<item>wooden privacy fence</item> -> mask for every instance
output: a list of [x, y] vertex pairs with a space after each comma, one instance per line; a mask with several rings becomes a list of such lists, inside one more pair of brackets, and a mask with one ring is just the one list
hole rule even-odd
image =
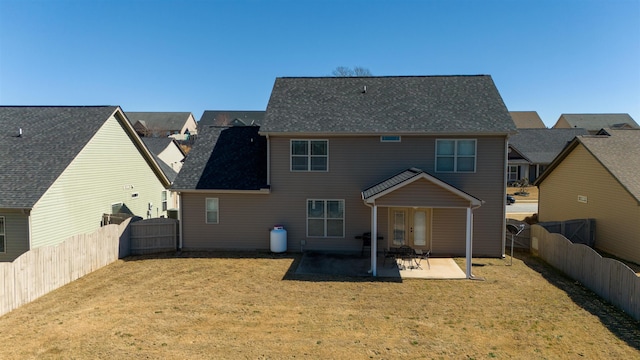
[[146, 220], [131, 222], [131, 233], [130, 237], [131, 241], [130, 250], [132, 255], [137, 255], [154, 253], [172, 251], [176, 251], [178, 247], [178, 220], [167, 218], [156, 218]]
[[25, 253], [12, 262], [0, 263], [0, 315], [4, 314], [34, 300], [43, 295], [113, 262], [120, 258], [128, 255], [129, 247], [129, 220], [125, 220], [122, 224], [105, 226], [90, 234], [76, 235], [57, 245], [36, 248]]
[[580, 244], [584, 244], [590, 247], [594, 247], [595, 241], [595, 230], [596, 224], [595, 219], [575, 219], [571, 220], [548, 222], [542, 222], [537, 224], [543, 227], [549, 232], [561, 234], [573, 243]]
[[640, 277], [626, 265], [614, 259], [604, 258], [591, 248], [582, 244], [575, 244], [560, 234], [550, 233], [540, 225], [532, 225], [531, 230], [531, 240], [532, 252], [540, 257], [553, 266], [591, 290], [604, 299], [633, 317], [633, 318], [640, 321]]

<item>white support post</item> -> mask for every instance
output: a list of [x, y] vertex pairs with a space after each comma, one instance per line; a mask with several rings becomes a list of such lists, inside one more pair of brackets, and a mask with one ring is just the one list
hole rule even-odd
[[472, 277], [471, 268], [472, 270], [472, 245], [473, 223], [473, 214], [471, 208], [467, 208], [466, 229], [466, 278], [469, 279]]
[[371, 229], [371, 260], [372, 274], [375, 278], [377, 275], [377, 207], [375, 204], [372, 208]]

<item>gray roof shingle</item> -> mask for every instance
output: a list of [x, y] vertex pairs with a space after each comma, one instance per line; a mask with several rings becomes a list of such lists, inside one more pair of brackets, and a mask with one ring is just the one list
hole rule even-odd
[[513, 148], [529, 160], [534, 164], [550, 164], [569, 142], [579, 135], [584, 135], [589, 134], [587, 130], [582, 128], [572, 129], [519, 129], [517, 133], [509, 138], [509, 146]]
[[[1, 106], [0, 112], [0, 170], [0, 208], [31, 208], [54, 182], [104, 123], [119, 108], [115, 106], [74, 106], [70, 107], [42, 106]], [[20, 128], [23, 132], [22, 136], [17, 136]]]
[[596, 157], [599, 161], [619, 182], [624, 187], [633, 195], [638, 202], [640, 202], [640, 129], [614, 130], [607, 129], [610, 136], [582, 136], [577, 139], [586, 147], [588, 151]]
[[190, 112], [130, 112], [126, 112], [126, 116], [133, 126], [138, 121], [143, 121], [146, 128], [150, 130], [166, 131], [167, 130], [181, 130], [189, 118], [191, 114]]
[[424, 76], [277, 78], [274, 85], [261, 129], [262, 133], [285, 133], [370, 134], [386, 133], [391, 134], [420, 133], [425, 134], [495, 133], [504, 134], [514, 132], [516, 128], [492, 79], [487, 75], [471, 76]]
[[241, 126], [240, 127], [218, 128], [204, 128], [188, 155], [172, 187], [176, 190], [259, 190], [267, 188], [267, 175], [266, 138], [258, 134], [259, 126]]
[[242, 123], [238, 125], [260, 125], [264, 118], [265, 111], [246, 111], [224, 110], [205, 110], [198, 123], [198, 127], [200, 128], [208, 126], [225, 126], [234, 125], [239, 122]]
[[584, 128], [590, 131], [597, 131], [603, 128], [611, 128], [625, 124], [627, 124], [633, 128], [640, 128], [634, 120], [629, 114], [562, 114], [556, 123], [556, 126], [563, 118], [572, 128]]

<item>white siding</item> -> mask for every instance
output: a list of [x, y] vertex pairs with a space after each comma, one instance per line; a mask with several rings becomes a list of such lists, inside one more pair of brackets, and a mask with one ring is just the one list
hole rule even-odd
[[[73, 235], [92, 232], [99, 227], [103, 213], [111, 213], [111, 204], [122, 202], [136, 215], [147, 218], [148, 203], [152, 203], [151, 217], [166, 215], [161, 209], [161, 193], [165, 188], [116, 118], [111, 116], [102, 127], [44, 195], [36, 204], [32, 212], [32, 247], [56, 244]], [[138, 194], [137, 198], [131, 198], [134, 193]]]

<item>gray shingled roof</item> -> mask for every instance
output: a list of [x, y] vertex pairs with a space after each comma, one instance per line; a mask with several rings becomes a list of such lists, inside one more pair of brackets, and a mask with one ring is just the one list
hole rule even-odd
[[198, 134], [198, 138], [185, 160], [184, 164], [175, 181], [172, 188], [178, 190], [258, 190], [267, 188], [267, 177], [266, 138], [258, 134], [259, 126], [242, 126], [241, 127], [219, 128], [205, 128]]
[[584, 128], [590, 131], [596, 131], [605, 128], [612, 128], [623, 124], [627, 124], [635, 128], [640, 128], [634, 120], [629, 114], [562, 114], [558, 120], [559, 123], [562, 118], [572, 127], [577, 128]]
[[361, 192], [362, 199], [366, 201], [367, 200], [408, 181], [418, 176], [427, 176], [440, 183], [444, 186], [450, 189], [466, 195], [467, 198], [479, 204], [483, 204], [483, 201], [464, 191], [435, 177], [420, 169], [416, 168], [410, 168], [403, 171], [374, 185], [369, 187]]
[[266, 111], [246, 111], [224, 110], [205, 110], [198, 123], [198, 127], [201, 128], [207, 126], [218, 126], [241, 125], [261, 125]]
[[620, 183], [625, 188], [640, 202], [640, 129], [618, 130], [608, 130], [606, 131], [612, 136], [585, 136], [579, 137], [579, 140]]
[[190, 112], [126, 112], [126, 116], [133, 126], [138, 121], [143, 121], [146, 128], [150, 130], [181, 130], [191, 114]]
[[640, 164], [640, 129], [612, 130], [607, 128], [607, 132], [611, 136], [603, 135], [585, 135], [576, 137], [566, 149], [556, 157], [550, 166], [534, 183], [537, 186], [544, 181], [553, 170], [556, 167], [581, 143], [612, 175], [636, 200], [640, 203]]
[[162, 160], [157, 156], [163, 151], [175, 140], [167, 137], [160, 138], [150, 137], [141, 137], [141, 139], [147, 148], [151, 153], [154, 159], [162, 171], [171, 183], [174, 181], [178, 173], [168, 164]]
[[479, 75], [475, 76], [415, 76], [393, 77], [331, 77], [309, 78], [276, 78], [261, 129], [261, 133], [299, 133], [362, 134], [381, 133], [392, 134], [415, 133], [433, 134], [486, 133], [510, 133], [515, 131], [515, 126], [490, 76]]
[[[116, 106], [39, 107], [2, 106], [0, 110], [0, 172], [0, 208], [31, 208], [60, 175], [109, 117], [117, 110]], [[22, 136], [17, 137], [20, 127], [23, 132]]]
[[174, 140], [173, 138], [165, 137], [143, 137], [141, 138], [145, 145], [153, 154], [158, 155], [164, 151]]
[[589, 134], [587, 130], [582, 128], [574, 129], [548, 129], [519, 129], [517, 134], [509, 137], [509, 146], [513, 148], [529, 160], [534, 164], [549, 164], [563, 149], [572, 140], [579, 135], [584, 135]]

